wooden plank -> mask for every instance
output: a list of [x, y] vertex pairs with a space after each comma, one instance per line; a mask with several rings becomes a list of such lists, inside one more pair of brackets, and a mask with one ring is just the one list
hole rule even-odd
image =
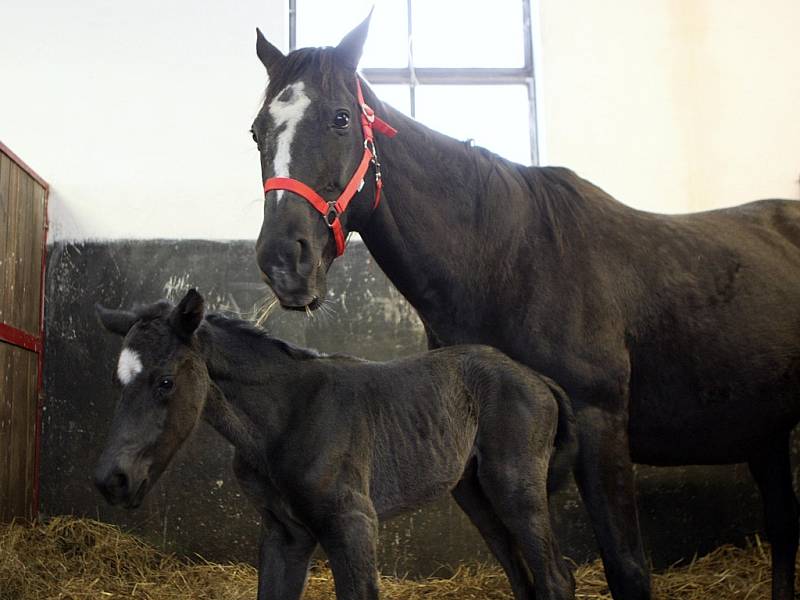
[[[11, 251], [11, 238], [9, 234], [10, 221], [9, 217], [10, 211], [10, 184], [11, 170], [13, 166], [9, 158], [0, 153], [0, 281], [6, 282], [10, 281], [10, 270], [9, 258]], [[6, 310], [4, 284], [0, 289], [0, 322], [5, 322], [6, 318]]]
[[[44, 232], [44, 189], [31, 177], [16, 165], [11, 164], [7, 171], [3, 183], [7, 181], [4, 207], [6, 217], [1, 270], [4, 286], [0, 293], [0, 321], [36, 336], [39, 334], [41, 279], [40, 281], [42, 244]], [[9, 160], [0, 154], [4, 164]]]
[[4, 450], [0, 454], [0, 522], [9, 520], [10, 511], [9, 506], [10, 501], [9, 480], [11, 437], [11, 400], [11, 353], [13, 346], [0, 342], [0, 449]]
[[6, 267], [6, 279], [2, 288], [2, 296], [0, 296], [0, 304], [3, 308], [4, 317], [3, 321], [8, 324], [17, 327], [15, 320], [13, 301], [17, 281], [16, 268], [17, 264], [16, 249], [16, 244], [18, 225], [17, 215], [18, 211], [17, 207], [19, 198], [19, 169], [13, 164], [9, 172], [9, 179], [7, 199], [8, 212], [7, 217], [7, 250], [4, 260]]
[[4, 370], [2, 395], [3, 427], [1, 431], [0, 443], [4, 449], [4, 459], [0, 464], [0, 519], [7, 521], [16, 517], [30, 518], [32, 514], [33, 480], [33, 468], [35, 452], [34, 430], [36, 409], [37, 357], [36, 353], [2, 343], [4, 356], [2, 362]]
[[34, 482], [33, 477], [33, 465], [35, 452], [34, 441], [34, 429], [36, 413], [37, 354], [24, 351], [17, 353], [17, 367], [22, 376], [18, 389], [18, 399], [22, 406], [20, 412], [20, 419], [17, 425], [17, 442], [21, 449], [21, 455], [18, 475], [19, 487], [17, 494], [17, 510], [19, 515], [29, 520], [32, 518], [32, 506]]
[[34, 221], [35, 210], [34, 189], [34, 180], [24, 171], [20, 170], [19, 178], [20, 184], [20, 201], [18, 205], [19, 236], [17, 240], [17, 292], [14, 299], [16, 314], [16, 321], [21, 329], [34, 335], [38, 335], [39, 325], [37, 296], [34, 289], [34, 281], [40, 270], [40, 265], [35, 263], [31, 254], [33, 243], [40, 241], [41, 232], [35, 230]]

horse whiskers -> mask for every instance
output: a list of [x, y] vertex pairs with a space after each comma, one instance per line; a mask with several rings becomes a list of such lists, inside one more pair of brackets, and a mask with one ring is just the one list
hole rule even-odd
[[336, 316], [336, 309], [334, 308], [334, 304], [331, 300], [326, 298], [319, 304], [318, 310], [323, 317], [330, 318]]

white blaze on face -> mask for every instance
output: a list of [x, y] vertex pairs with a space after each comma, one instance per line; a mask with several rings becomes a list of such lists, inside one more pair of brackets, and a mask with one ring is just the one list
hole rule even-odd
[[143, 369], [141, 361], [137, 352], [129, 348], [123, 348], [119, 358], [117, 370], [117, 374], [120, 381], [123, 385], [129, 384]]
[[[297, 127], [310, 103], [310, 99], [304, 92], [304, 84], [301, 80], [284, 88], [270, 103], [268, 111], [273, 120], [276, 129], [283, 127], [278, 136], [274, 162], [274, 177], [290, 177], [289, 170], [291, 159], [291, 146]], [[277, 190], [276, 202], [279, 202], [284, 192], [283, 190]]]

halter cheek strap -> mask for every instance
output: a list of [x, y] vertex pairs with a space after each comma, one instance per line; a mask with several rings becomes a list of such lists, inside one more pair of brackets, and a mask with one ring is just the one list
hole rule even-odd
[[265, 193], [274, 190], [286, 190], [300, 196], [310, 203], [322, 216], [325, 222], [331, 230], [336, 244], [337, 257], [344, 253], [346, 238], [340, 218], [353, 198], [363, 187], [366, 173], [371, 163], [375, 167], [375, 199], [372, 210], [378, 206], [383, 185], [380, 167], [374, 140], [374, 132], [376, 131], [388, 137], [394, 137], [398, 131], [376, 116], [373, 110], [365, 103], [359, 77], [356, 81], [358, 103], [361, 109], [361, 122], [364, 141], [364, 152], [357, 168], [343, 191], [335, 201], [327, 201], [315, 190], [298, 180], [285, 177], [274, 177], [267, 179], [264, 185]]

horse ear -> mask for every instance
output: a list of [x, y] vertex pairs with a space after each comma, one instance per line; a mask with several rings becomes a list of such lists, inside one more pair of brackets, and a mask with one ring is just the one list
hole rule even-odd
[[360, 24], [344, 37], [335, 49], [335, 53], [342, 63], [354, 71], [357, 69], [363, 51], [363, 47], [367, 37], [371, 18], [374, 7]]
[[108, 309], [99, 304], [95, 304], [96, 313], [102, 325], [110, 332], [125, 336], [138, 318], [136, 314], [130, 311], [120, 310]]
[[204, 313], [204, 298], [192, 287], [186, 294], [180, 302], [172, 311], [170, 315], [170, 323], [177, 334], [185, 340], [189, 340], [203, 319]]
[[278, 62], [285, 58], [284, 54], [276, 47], [266, 40], [260, 29], [256, 28], [257, 38], [256, 48], [258, 57], [266, 69], [268, 74], [270, 73]]

